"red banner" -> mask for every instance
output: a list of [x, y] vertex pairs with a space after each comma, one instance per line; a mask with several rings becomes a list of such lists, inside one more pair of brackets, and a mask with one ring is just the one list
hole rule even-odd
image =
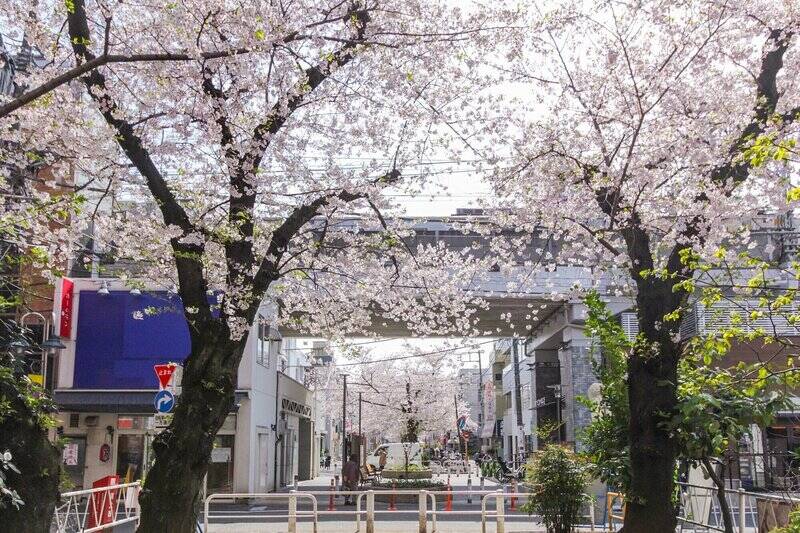
[[61, 288], [60, 314], [59, 321], [59, 336], [66, 339], [70, 339], [71, 337], [73, 305], [73, 294], [74, 282], [66, 278], [63, 278]]

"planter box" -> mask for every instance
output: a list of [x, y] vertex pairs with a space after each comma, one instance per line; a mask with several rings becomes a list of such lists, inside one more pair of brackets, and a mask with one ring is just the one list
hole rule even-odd
[[397, 479], [428, 479], [432, 478], [432, 472], [430, 469], [418, 470], [409, 470], [407, 473], [404, 469], [397, 470], [391, 469], [384, 469], [381, 476], [384, 480]]

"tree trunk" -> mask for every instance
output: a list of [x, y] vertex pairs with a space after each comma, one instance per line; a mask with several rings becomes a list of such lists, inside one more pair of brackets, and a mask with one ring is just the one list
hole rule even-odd
[[12, 454], [12, 463], [20, 470], [20, 474], [6, 470], [8, 486], [17, 491], [24, 504], [18, 510], [12, 506], [0, 507], [0, 529], [17, 533], [37, 533], [49, 531], [56, 503], [59, 497], [60, 463], [60, 455], [58, 449], [50, 442], [46, 431], [38, 424], [38, 417], [20, 397], [20, 390], [9, 381], [0, 380], [0, 400], [10, 402], [11, 414], [0, 419], [0, 455], [7, 450]]
[[717, 475], [712, 464], [708, 458], [703, 458], [701, 461], [707, 472], [715, 484], [723, 522], [724, 529], [725, 533], [734, 533], [733, 521], [729, 504], [725, 496], [725, 474], [724, 463], [722, 466], [721, 476]]
[[203, 480], [208, 468], [215, 437], [233, 406], [238, 366], [246, 339], [231, 342], [227, 328], [216, 322], [214, 326], [198, 329], [205, 332], [192, 335], [192, 352], [184, 368], [182, 390], [171, 425], [156, 437], [153, 443], [155, 462], [147, 475], [141, 497], [141, 521], [137, 531], [141, 533], [162, 532], [189, 533], [195, 530]]
[[676, 511], [673, 503], [676, 451], [674, 442], [661, 426], [663, 415], [673, 412], [677, 405], [676, 384], [680, 348], [674, 340], [678, 325], [665, 325], [663, 317], [678, 306], [680, 301], [668, 283], [650, 278], [638, 282], [637, 309], [641, 334], [645, 340], [637, 343], [628, 361], [628, 390], [630, 409], [629, 431], [631, 484], [623, 532], [628, 533], [674, 533], [676, 526]]

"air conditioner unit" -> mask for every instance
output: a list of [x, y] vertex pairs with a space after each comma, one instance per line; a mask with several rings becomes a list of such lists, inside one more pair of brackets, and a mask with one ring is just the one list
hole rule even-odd
[[96, 415], [89, 415], [84, 418], [84, 423], [86, 427], [96, 427], [98, 423], [99, 417]]

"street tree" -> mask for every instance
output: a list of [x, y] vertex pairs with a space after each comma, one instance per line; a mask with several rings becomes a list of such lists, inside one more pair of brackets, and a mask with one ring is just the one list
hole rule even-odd
[[[797, 168], [795, 145], [800, 107], [800, 64], [797, 44], [798, 10], [797, 2], [667, 2], [648, 0], [625, 4], [608, 1], [593, 3], [557, 2], [541, 10], [542, 29], [525, 34], [495, 67], [502, 74], [506, 98], [491, 107], [499, 118], [488, 127], [460, 131], [476, 152], [499, 163], [487, 174], [499, 195], [497, 219], [533, 234], [545, 227], [561, 245], [540, 266], [580, 264], [600, 265], [594, 272], [627, 271], [635, 300], [641, 339], [627, 360], [627, 391], [629, 404], [630, 488], [625, 531], [673, 532], [676, 524], [673, 471], [679, 442], [661, 423], [663, 413], [674, 413], [678, 407], [679, 321], [664, 318], [683, 308], [691, 293], [681, 282], [694, 276], [694, 263], [682, 260], [690, 251], [708, 257], [723, 239], [747, 239], [746, 221], [763, 212], [785, 212], [790, 181]], [[519, 286], [524, 285], [538, 265], [530, 265]]]
[[185, 362], [182, 393], [172, 423], [153, 443], [155, 461], [142, 488], [140, 531], [193, 531], [196, 505], [215, 436], [233, 403], [236, 374], [248, 332], [265, 298], [279, 303], [275, 325], [339, 336], [369, 327], [373, 319], [403, 321], [414, 333], [469, 331], [475, 324], [466, 311], [471, 296], [463, 290], [463, 282], [488, 270], [488, 262], [435, 246], [406, 247], [402, 238], [408, 229], [393, 213], [391, 193], [420, 189], [431, 171], [423, 162], [438, 147], [431, 140], [446, 123], [435, 111], [460, 89], [453, 81], [465, 66], [460, 49], [484, 42], [505, 19], [504, 13], [467, 12], [446, 3], [397, 1], [214, 2], [88, 4], [82, 0], [62, 3], [42, 2], [14, 16], [26, 26], [25, 37], [68, 76], [76, 75], [79, 83], [54, 86], [46, 69], [23, 80], [27, 87], [48, 89], [26, 103], [17, 101], [0, 124], [4, 160], [22, 164], [34, 156], [62, 176], [72, 172], [98, 192], [79, 223], [92, 225], [92, 240], [115, 260], [115, 276], [156, 280], [178, 291], [190, 329], [191, 353]]
[[[458, 381], [452, 355], [449, 351], [431, 353], [409, 347], [407, 352], [379, 355], [362, 349], [328, 370], [332, 377], [326, 380], [327, 385], [322, 388], [323, 402], [328, 415], [334, 418], [340, 418], [343, 395], [342, 383], [335, 378], [342, 373], [348, 373], [348, 386], [347, 409], [351, 431], [356, 432], [359, 426], [364, 435], [372, 436], [378, 439], [405, 442], [416, 442], [424, 437], [438, 438], [445, 434], [455, 432], [457, 417], [468, 410], [462, 399], [454, 396]], [[359, 411], [359, 393], [362, 404]], [[360, 411], [362, 419], [357, 418]]]

